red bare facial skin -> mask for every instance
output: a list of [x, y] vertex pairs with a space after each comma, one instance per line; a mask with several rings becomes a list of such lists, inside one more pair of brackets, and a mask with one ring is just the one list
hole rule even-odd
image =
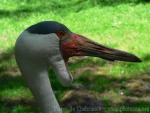
[[68, 61], [69, 58], [75, 56], [84, 56], [85, 54], [81, 51], [79, 47], [81, 46], [79, 45], [83, 45], [81, 44], [85, 42], [82, 41], [82, 39], [79, 35], [71, 33], [72, 34], [66, 34], [65, 39], [64, 37], [64, 41], [62, 38], [61, 45], [61, 49], [63, 56], [66, 62], [67, 61]]

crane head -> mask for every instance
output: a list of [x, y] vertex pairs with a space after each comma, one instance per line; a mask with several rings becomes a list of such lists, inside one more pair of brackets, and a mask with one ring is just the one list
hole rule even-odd
[[136, 56], [130, 53], [123, 51], [106, 47], [93, 41], [89, 39], [84, 36], [74, 33], [70, 30], [64, 25], [60, 23], [53, 21], [45, 21], [34, 25], [29, 28], [28, 29], [29, 32], [34, 33], [43, 34], [54, 33], [58, 36], [60, 43], [60, 50], [63, 57], [66, 62], [67, 62], [70, 57], [77, 56], [89, 56], [98, 57], [106, 60], [113, 61], [117, 60], [119, 61], [136, 62], [141, 62], [141, 60]]

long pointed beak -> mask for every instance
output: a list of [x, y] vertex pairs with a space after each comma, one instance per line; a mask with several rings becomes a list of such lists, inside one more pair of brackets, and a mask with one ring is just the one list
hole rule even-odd
[[76, 35], [78, 42], [77, 40], [78, 44], [78, 47], [81, 53], [82, 53], [86, 56], [91, 56], [98, 57], [108, 60], [113, 61], [117, 60], [120, 61], [135, 62], [141, 62], [141, 60], [136, 56], [130, 53], [123, 51], [119, 50], [106, 47], [93, 41], [88, 39], [85, 37], [80, 35]]

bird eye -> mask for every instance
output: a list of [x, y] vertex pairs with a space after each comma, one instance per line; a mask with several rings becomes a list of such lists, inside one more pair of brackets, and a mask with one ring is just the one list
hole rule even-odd
[[55, 33], [57, 34], [57, 36], [61, 38], [61, 37], [65, 35], [65, 32], [59, 31]]

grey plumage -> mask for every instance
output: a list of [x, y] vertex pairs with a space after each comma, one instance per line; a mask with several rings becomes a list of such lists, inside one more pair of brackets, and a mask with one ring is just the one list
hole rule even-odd
[[27, 31], [24, 31], [19, 37], [17, 41], [16, 42], [15, 52], [16, 60], [21, 71], [23, 76], [27, 82], [28, 85], [40, 106], [43, 112], [44, 113], [62, 113], [62, 111], [56, 99], [51, 86], [48, 76], [48, 66], [51, 65], [57, 74], [59, 79], [62, 84], [66, 86], [66, 85], [71, 84], [72, 80], [71, 76], [66, 68], [65, 63], [61, 55], [61, 53], [59, 49], [59, 38], [54, 33], [48, 34], [32, 34]]

